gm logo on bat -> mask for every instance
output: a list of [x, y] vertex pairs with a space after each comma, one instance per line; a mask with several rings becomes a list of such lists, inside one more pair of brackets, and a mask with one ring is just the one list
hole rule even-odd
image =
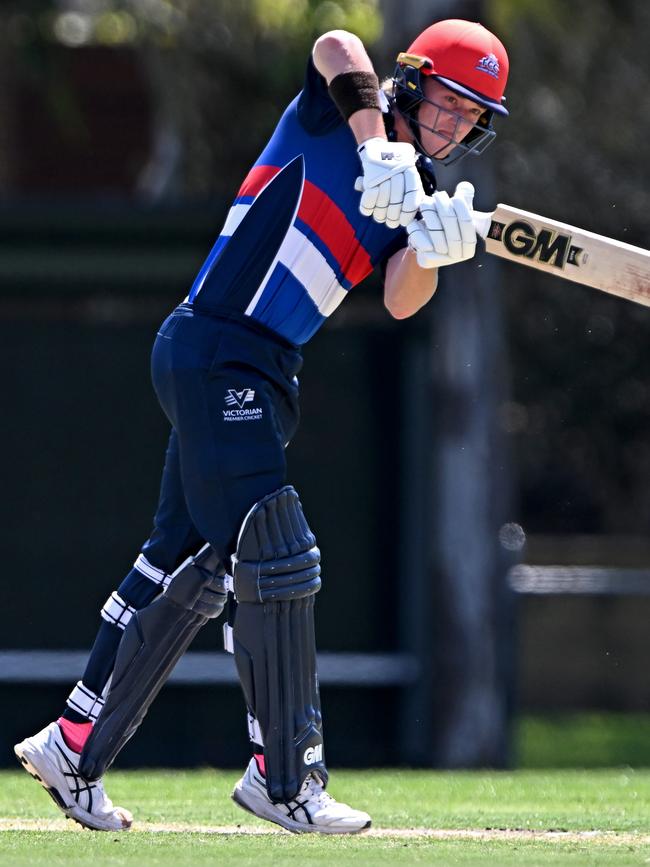
[[[579, 267], [581, 263], [580, 258], [583, 248], [576, 246], [572, 244], [572, 237], [549, 229], [541, 229], [537, 231], [531, 224], [523, 220], [517, 220], [507, 224], [501, 223], [493, 220], [487, 237], [502, 243], [510, 254], [531, 259], [537, 259], [541, 262], [555, 267], [561, 270], [567, 264]], [[582, 257], [582, 262], [586, 261], [586, 257]]]

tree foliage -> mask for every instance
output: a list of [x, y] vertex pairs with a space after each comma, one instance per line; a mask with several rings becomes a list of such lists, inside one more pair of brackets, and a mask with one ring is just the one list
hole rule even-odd
[[[493, 25], [508, 46], [512, 64], [508, 95], [509, 116], [494, 151], [500, 200], [646, 248], [650, 247], [647, 216], [650, 211], [650, 113], [647, 109], [650, 86], [650, 4], [633, 0], [546, 0], [488, 0]], [[515, 266], [503, 266], [509, 317], [515, 400], [505, 411], [504, 423], [515, 437], [521, 475], [523, 517], [530, 530], [564, 532], [645, 533], [650, 516], [650, 387], [645, 350], [650, 339], [650, 310]]]
[[[488, 8], [512, 55], [512, 71], [508, 91], [512, 122], [502, 144], [499, 162], [502, 182], [513, 188], [524, 189], [532, 210], [539, 201], [564, 214], [565, 221], [592, 225], [595, 231], [624, 233], [632, 240], [643, 241], [649, 204], [650, 114], [647, 110], [650, 81], [650, 4], [633, 0], [545, 0], [544, 4], [527, 0], [489, 0]], [[620, 221], [620, 208], [628, 215], [624, 225]]]
[[25, 53], [47, 42], [78, 49], [94, 45], [134, 49], [143, 60], [154, 109], [156, 146], [148, 172], [143, 174], [141, 192], [155, 197], [175, 195], [206, 196], [216, 193], [230, 193], [256, 155], [286, 104], [300, 88], [313, 38], [331, 28], [347, 28], [370, 44], [381, 35], [381, 19], [376, 0], [147, 0], [60, 0], [56, 3], [29, 1], [5, 5], [4, 22]]

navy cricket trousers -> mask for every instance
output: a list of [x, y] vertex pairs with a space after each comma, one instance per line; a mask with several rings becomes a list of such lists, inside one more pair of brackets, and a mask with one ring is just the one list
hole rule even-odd
[[299, 419], [297, 374], [303, 362], [300, 351], [266, 329], [245, 322], [197, 311], [190, 304], [182, 304], [169, 316], [160, 329], [152, 352], [152, 378], [158, 398], [172, 426], [153, 533], [142, 550], [148, 561], [169, 574], [189, 554], [196, 553], [204, 541], [209, 542], [228, 569], [242, 522], [251, 507], [266, 495], [286, 484], [285, 447], [294, 435]]
[[[256, 502], [286, 484], [285, 447], [295, 432], [299, 419], [297, 374], [303, 362], [299, 351], [271, 332], [232, 314], [227, 318], [198, 311], [183, 303], [164, 322], [155, 341], [152, 357], [152, 376], [157, 396], [172, 425], [153, 531], [142, 550], [146, 563], [137, 562], [116, 591], [123, 603], [137, 610], [149, 604], [162, 590], [161, 581], [209, 541], [228, 572], [243, 519]], [[100, 697], [111, 674], [123, 628], [103, 619], [82, 679], [85, 690]], [[71, 705], [63, 713], [77, 723], [87, 718]]]

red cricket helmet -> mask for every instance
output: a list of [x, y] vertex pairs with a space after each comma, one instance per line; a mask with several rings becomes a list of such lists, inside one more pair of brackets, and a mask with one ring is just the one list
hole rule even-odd
[[[509, 68], [508, 57], [505, 48], [498, 38], [479, 23], [457, 19], [439, 21], [426, 29], [416, 38], [407, 51], [399, 54], [393, 78], [392, 102], [395, 107], [406, 118], [414, 138], [414, 144], [425, 156], [440, 159], [446, 165], [456, 162], [468, 153], [479, 154], [494, 140], [496, 133], [492, 125], [493, 114], [508, 116], [504, 94]], [[450, 140], [457, 147], [444, 158], [425, 152], [420, 139], [421, 124], [417, 118], [421, 102], [431, 102], [424, 93], [422, 76], [435, 78], [444, 86], [484, 107], [485, 111], [468, 134], [458, 141], [453, 135]]]
[[455, 19], [439, 21], [426, 29], [414, 40], [406, 53], [399, 56], [398, 62], [408, 62], [409, 57], [425, 62], [419, 67], [421, 74], [434, 76], [444, 85], [498, 114], [507, 115], [508, 111], [503, 104], [505, 100], [504, 92], [509, 70], [509, 63], [506, 49], [498, 38], [478, 22]]

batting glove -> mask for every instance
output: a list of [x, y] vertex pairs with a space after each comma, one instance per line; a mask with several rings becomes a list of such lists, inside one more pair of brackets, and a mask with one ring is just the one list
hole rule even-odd
[[361, 213], [390, 228], [406, 226], [414, 220], [418, 210], [425, 197], [420, 178], [415, 165], [415, 149], [409, 143], [390, 143], [379, 137], [373, 137], [362, 143], [358, 148], [363, 174], [355, 183], [355, 188], [362, 193], [360, 204]]
[[474, 188], [467, 182], [463, 182], [460, 192], [458, 186], [452, 198], [445, 191], [437, 191], [420, 206], [420, 218], [412, 222], [407, 228], [409, 245], [416, 254], [418, 265], [423, 268], [436, 268], [464, 261], [473, 257], [476, 249], [476, 232], [472, 217], [472, 207]]

